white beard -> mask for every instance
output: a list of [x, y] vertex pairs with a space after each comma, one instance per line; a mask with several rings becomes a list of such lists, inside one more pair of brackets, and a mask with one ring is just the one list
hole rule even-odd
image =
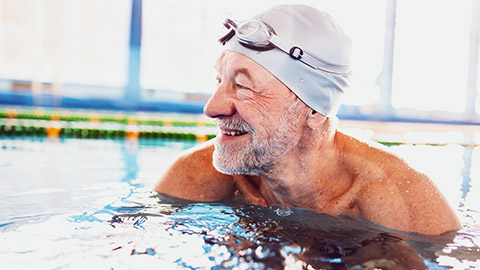
[[301, 101], [297, 100], [290, 103], [286, 109], [282, 114], [280, 126], [274, 127], [268, 137], [262, 141], [260, 141], [252, 127], [241, 118], [216, 119], [216, 124], [221, 127], [248, 132], [253, 137], [250, 141], [243, 145], [229, 146], [225, 146], [215, 142], [215, 150], [213, 154], [213, 165], [219, 172], [231, 175], [235, 174], [256, 175], [266, 176], [275, 170], [279, 159], [298, 144], [301, 133], [302, 120], [306, 114], [301, 112], [305, 111], [305, 106], [300, 106]]

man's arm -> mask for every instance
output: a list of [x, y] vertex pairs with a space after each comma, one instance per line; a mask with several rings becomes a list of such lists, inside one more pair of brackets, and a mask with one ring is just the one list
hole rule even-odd
[[213, 141], [210, 141], [198, 147], [184, 152], [169, 168], [154, 187], [154, 191], [183, 199], [198, 201], [213, 201], [231, 197], [235, 189], [235, 185], [232, 176], [222, 174], [215, 169], [212, 164], [212, 156], [214, 149]]

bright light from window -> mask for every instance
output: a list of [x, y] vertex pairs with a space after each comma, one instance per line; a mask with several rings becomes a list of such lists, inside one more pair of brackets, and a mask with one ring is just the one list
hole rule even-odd
[[351, 85], [345, 96], [344, 103], [351, 105], [358, 105], [373, 104], [379, 100], [380, 92], [378, 81], [383, 67], [385, 23], [386, 13], [386, 1], [377, 0], [375, 1], [344, 1], [324, 1], [319, 4], [318, 1], [311, 1], [312, 5], [324, 10], [332, 16], [345, 32], [352, 40], [353, 45], [352, 50], [352, 76]]
[[[217, 40], [223, 30], [222, 23], [226, 17], [240, 20], [248, 18], [277, 4], [294, 3], [304, 3], [325, 11], [330, 14], [352, 39], [354, 44], [352, 60], [352, 67], [354, 71], [352, 86], [346, 96], [346, 103], [353, 104], [359, 104], [372, 103], [378, 100], [379, 92], [376, 81], [382, 69], [383, 54], [385, 10], [385, 1], [380, 0], [364, 2], [354, 0], [326, 1], [313, 0], [307, 1], [255, 1], [251, 0], [234, 2], [217, 0], [213, 1], [177, 1], [173, 0], [165, 1], [143, 0], [143, 26], [141, 68], [141, 84], [143, 88], [193, 92], [212, 93], [215, 89], [215, 74], [213, 65], [221, 50]], [[362, 13], [361, 19], [357, 16]]]
[[440, 110], [452, 112], [463, 112], [465, 108], [468, 69], [469, 35], [471, 20], [471, 1], [402, 0], [397, 2], [397, 21], [396, 28], [392, 102], [393, 107], [412, 108], [426, 110]]
[[465, 199], [465, 209], [473, 209], [480, 204], [480, 147], [476, 146], [473, 150], [470, 171], [470, 177], [471, 181], [469, 182], [470, 186], [470, 189]]
[[70, 83], [116, 86], [123, 86], [127, 80], [128, 48], [131, 4], [130, 0], [47, 0], [32, 1], [24, 0], [0, 0], [0, 76], [4, 78], [27, 80], [37, 82]]
[[475, 110], [477, 114], [480, 114], [480, 93], [478, 96], [477, 94], [475, 106]]

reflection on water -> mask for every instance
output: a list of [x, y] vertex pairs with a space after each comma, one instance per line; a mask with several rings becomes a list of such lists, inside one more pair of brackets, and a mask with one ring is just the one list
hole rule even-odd
[[2, 261], [20, 266], [36, 265], [42, 268], [81, 268], [133, 268], [138, 269], [157, 266], [175, 268], [262, 269], [266, 268], [275, 269], [285, 268], [296, 269], [443, 269], [450, 266], [461, 269], [480, 266], [480, 254], [479, 250], [480, 232], [479, 227], [437, 237], [430, 237], [390, 231], [365, 220], [348, 217], [334, 217], [298, 208], [286, 209], [291, 215], [279, 215], [278, 207], [265, 208], [228, 202], [208, 203], [194, 203], [162, 198], [144, 190], [130, 196], [129, 200], [118, 201], [99, 211], [74, 215], [59, 215], [41, 223], [26, 224], [15, 230], [3, 232], [0, 252]]
[[437, 146], [399, 146], [390, 148], [435, 179], [461, 217], [465, 228], [459, 232], [436, 237], [430, 237], [391, 231], [365, 220], [349, 217], [333, 217], [303, 209], [274, 207], [264, 208], [230, 202], [204, 203], [193, 203], [160, 196], [149, 191], [159, 176], [180, 151], [193, 145], [170, 141], [159, 142], [145, 141], [136, 142], [110, 141], [43, 141], [27, 140], [0, 140], [0, 180], [3, 188], [0, 192], [0, 261], [8, 268], [20, 268], [55, 269], [59, 268], [130, 269], [156, 268], [167, 269], [177, 268], [250, 269], [279, 268], [302, 269], [375, 269], [443, 269], [447, 268], [464, 269], [480, 267], [479, 187], [480, 149], [455, 145]]
[[[466, 178], [470, 178], [470, 181], [464, 185], [467, 192], [464, 194], [465, 208], [470, 209], [477, 209], [476, 213], [480, 212], [480, 206], [479, 208], [480, 202], [480, 147], [476, 147], [473, 151], [471, 162], [471, 166], [469, 172], [465, 172]], [[480, 223], [480, 217], [478, 214], [476, 217], [477, 224]]]

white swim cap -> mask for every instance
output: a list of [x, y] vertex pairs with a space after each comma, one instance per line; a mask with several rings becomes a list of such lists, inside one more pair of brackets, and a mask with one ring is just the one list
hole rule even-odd
[[[245, 44], [241, 39], [238, 28], [225, 39], [221, 40], [225, 45], [225, 50], [233, 51], [247, 56], [265, 68], [284, 84], [309, 107], [325, 116], [333, 116], [339, 111], [341, 95], [348, 86], [350, 73], [349, 69], [350, 63], [351, 40], [344, 33], [328, 14], [305, 5], [280, 5], [272, 8], [252, 18], [264, 23], [275, 32], [274, 38], [278, 38], [284, 48], [279, 48], [273, 39], [274, 48], [261, 50]], [[232, 38], [235, 32], [237, 38]]]

